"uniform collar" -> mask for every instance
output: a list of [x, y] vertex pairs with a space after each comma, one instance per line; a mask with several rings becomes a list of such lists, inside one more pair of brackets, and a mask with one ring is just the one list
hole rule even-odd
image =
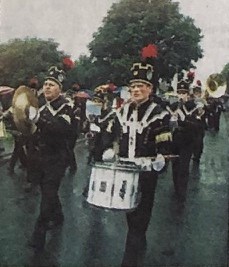
[[52, 101], [47, 101], [48, 104], [55, 110], [59, 108], [59, 107], [65, 103], [67, 103], [67, 101], [64, 97], [60, 95], [60, 96]]

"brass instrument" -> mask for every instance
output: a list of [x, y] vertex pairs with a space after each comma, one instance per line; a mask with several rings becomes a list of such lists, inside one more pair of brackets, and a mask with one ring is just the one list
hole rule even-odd
[[38, 99], [31, 90], [31, 89], [25, 86], [20, 86], [20, 87], [16, 89], [15, 93], [12, 100], [12, 107], [13, 119], [15, 124], [17, 128], [21, 133], [25, 135], [29, 135], [33, 133], [34, 132], [36, 127], [34, 123], [28, 119], [29, 108], [32, 106], [38, 111]]
[[221, 74], [215, 73], [217, 74], [211, 74], [208, 78], [206, 82], [206, 91], [209, 95], [209, 96], [214, 98], [218, 98], [224, 95], [227, 87], [226, 82], [224, 78]]

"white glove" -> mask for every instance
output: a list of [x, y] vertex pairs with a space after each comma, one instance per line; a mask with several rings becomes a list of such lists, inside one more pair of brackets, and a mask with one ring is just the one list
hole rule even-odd
[[156, 171], [160, 171], [164, 168], [165, 164], [165, 159], [162, 154], [158, 154], [155, 160], [151, 163], [153, 165], [151, 165], [154, 170]]
[[101, 132], [101, 130], [99, 126], [98, 126], [94, 123], [90, 123], [90, 130], [96, 132]]
[[35, 123], [38, 121], [40, 115], [38, 111], [35, 107], [31, 106], [29, 108], [29, 120], [30, 120]]
[[103, 161], [110, 161], [114, 160], [115, 156], [115, 152], [112, 148], [108, 148], [110, 149], [105, 150], [102, 157]]

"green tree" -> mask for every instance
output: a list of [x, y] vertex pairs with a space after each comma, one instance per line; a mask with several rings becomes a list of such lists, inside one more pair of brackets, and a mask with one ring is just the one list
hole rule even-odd
[[78, 64], [78, 76], [80, 80], [85, 79], [84, 70], [87, 72], [87, 79], [89, 86], [94, 85], [111, 80], [118, 84], [125, 84], [129, 78], [129, 69], [132, 63], [140, 60], [140, 55], [142, 48], [150, 43], [154, 43], [158, 46], [159, 54], [157, 61], [159, 76], [162, 78], [171, 78], [174, 74], [176, 70], [188, 69], [193, 66], [192, 62], [195, 62], [202, 57], [202, 51], [199, 43], [202, 37], [200, 28], [195, 27], [193, 19], [186, 17], [179, 13], [179, 5], [168, 0], [163, 0], [159, 1], [155, 0], [143, 0], [139, 1], [133, 0], [122, 0], [118, 3], [113, 4], [107, 15], [103, 21], [103, 24], [93, 36], [93, 39], [89, 45], [90, 55], [88, 58], [81, 58], [82, 63]]
[[17, 39], [11, 40], [6, 43], [0, 44], [0, 85], [6, 85], [10, 86], [15, 87], [23, 83], [27, 83], [28, 79], [34, 76], [37, 76], [39, 81], [42, 81], [47, 72], [48, 68], [53, 65], [61, 65], [62, 59], [65, 55], [63, 51], [57, 51], [59, 44], [55, 42], [51, 39], [47, 40], [47, 41], [35, 38], [26, 38], [24, 39]]

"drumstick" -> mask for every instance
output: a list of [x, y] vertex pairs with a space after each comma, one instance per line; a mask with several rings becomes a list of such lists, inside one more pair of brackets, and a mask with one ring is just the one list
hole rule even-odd
[[[135, 160], [136, 159], [150, 159], [154, 160], [158, 157], [154, 156], [156, 157], [139, 157], [130, 159], [128, 158], [119, 158], [120, 161], [130, 161], [130, 162]], [[177, 158], [180, 156], [178, 155], [164, 155], [162, 156], [166, 159], [170, 159]]]

